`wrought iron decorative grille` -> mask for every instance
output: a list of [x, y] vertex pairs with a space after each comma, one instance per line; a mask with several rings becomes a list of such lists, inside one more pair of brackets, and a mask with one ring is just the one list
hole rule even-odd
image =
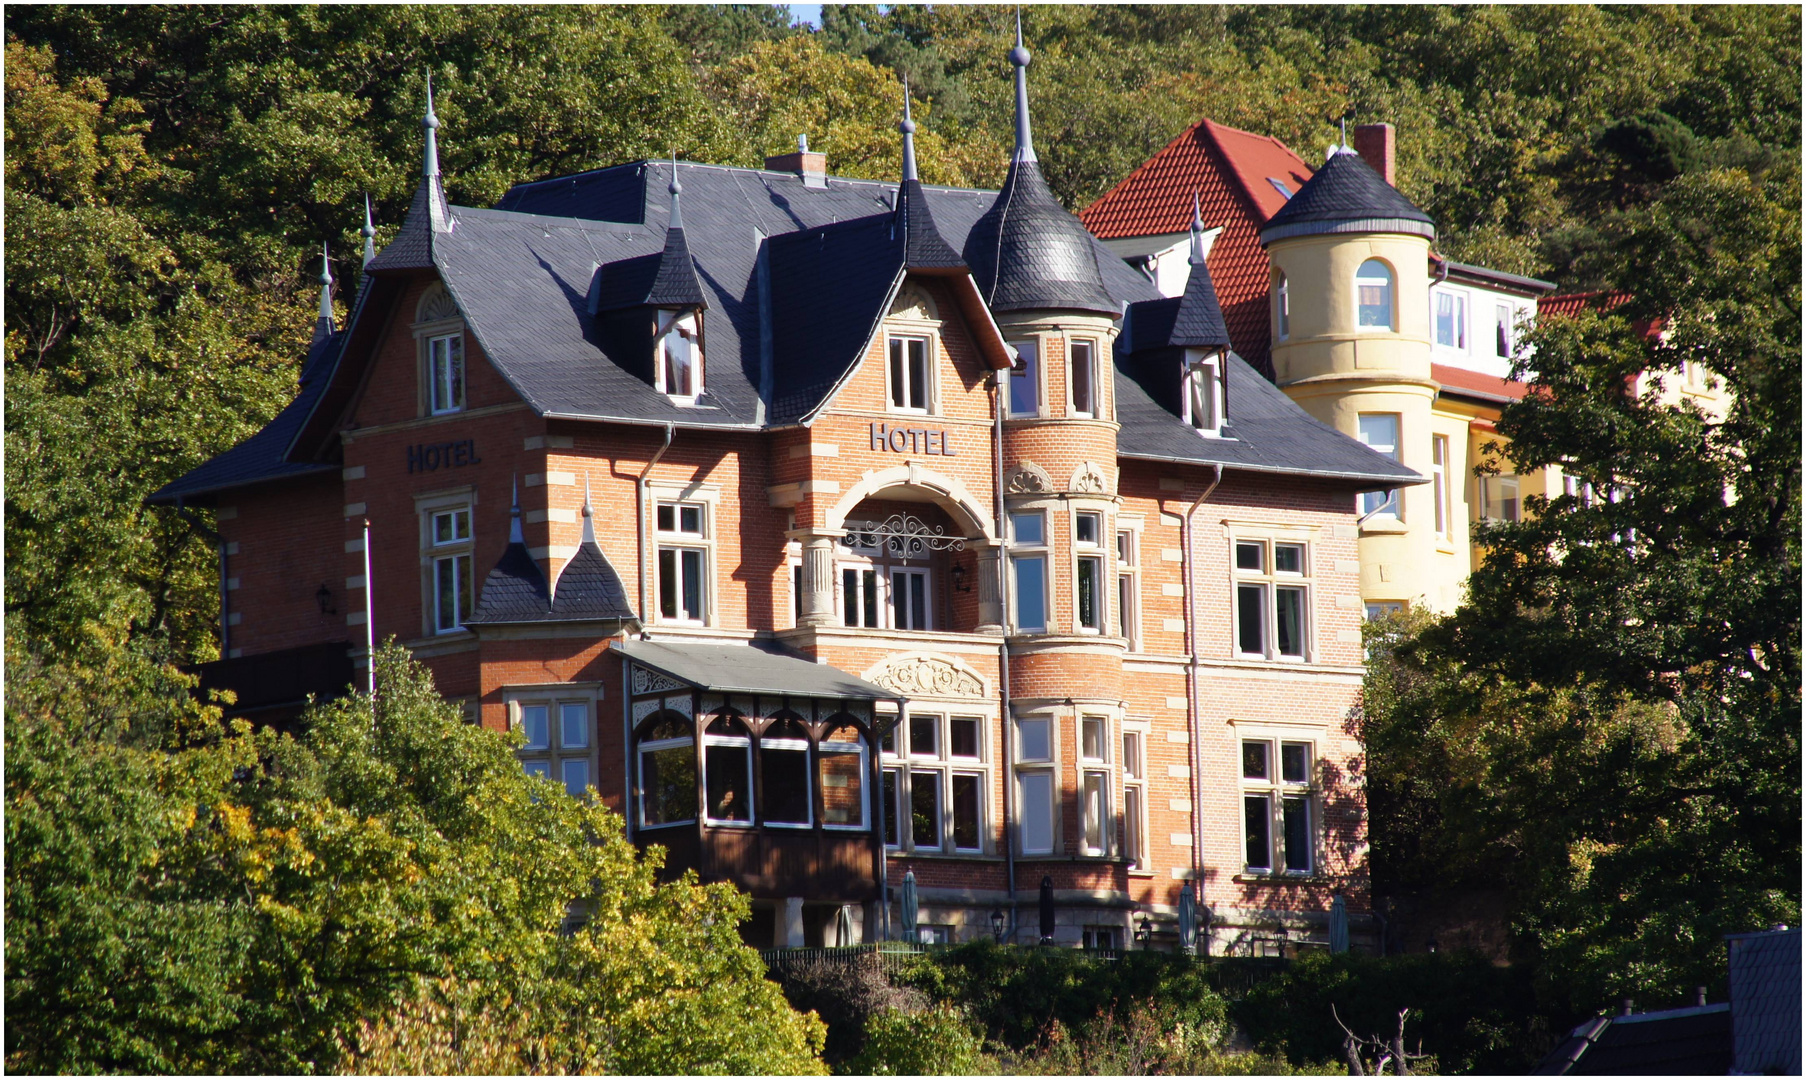
[[845, 523], [846, 533], [841, 542], [849, 548], [870, 550], [881, 547], [889, 557], [906, 559], [923, 557], [933, 551], [959, 551], [964, 549], [965, 538], [948, 534], [943, 526], [930, 525], [911, 514], [894, 514], [881, 521], [849, 521]]

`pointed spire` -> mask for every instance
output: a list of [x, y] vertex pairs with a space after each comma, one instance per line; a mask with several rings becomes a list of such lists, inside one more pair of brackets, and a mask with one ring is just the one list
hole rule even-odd
[[518, 476], [513, 479], [510, 533], [510, 544], [524, 544], [524, 536], [522, 528], [520, 507], [518, 495]]
[[1190, 228], [1190, 252], [1188, 261], [1191, 266], [1204, 266], [1206, 262], [1204, 243], [1204, 225], [1201, 215], [1201, 207], [1198, 192], [1194, 190], [1194, 214]]
[[364, 195], [364, 222], [360, 232], [364, 239], [363, 254], [363, 265], [367, 267], [376, 256], [374, 244], [374, 237], [376, 233], [373, 223], [371, 205], [367, 191]]
[[434, 232], [451, 232], [452, 226], [449, 205], [444, 192], [439, 162], [436, 132], [440, 124], [434, 110], [431, 75], [430, 69], [426, 74], [426, 107], [422, 122], [425, 134], [424, 144], [423, 185], [426, 191], [430, 222]]
[[1015, 67], [1016, 106], [1015, 121], [1016, 145], [1012, 161], [1017, 162], [1033, 162], [1038, 160], [1032, 145], [1027, 94], [1026, 69], [1030, 62], [1030, 54], [1023, 44], [1020, 7], [1016, 14], [1016, 44], [1009, 54], [1009, 59]]
[[911, 115], [907, 78], [903, 82], [903, 118], [897, 126], [902, 135], [902, 181], [918, 180], [917, 163], [913, 136], [916, 128]]
[[582, 507], [582, 527], [581, 544], [588, 545], [593, 545], [597, 543], [593, 525], [593, 517], [590, 487], [590, 478], [586, 472], [584, 499]]
[[425, 132], [425, 148], [423, 176], [429, 178], [436, 178], [440, 176], [436, 135], [436, 131], [440, 123], [434, 111], [431, 76], [430, 69], [426, 74], [426, 107], [422, 122]]
[[321, 285], [321, 292], [319, 310], [319, 319], [330, 325], [334, 317], [331, 293], [331, 289], [334, 279], [331, 273], [329, 247], [324, 241], [322, 247], [322, 269], [318, 280]]
[[678, 162], [673, 148], [671, 155], [672, 176], [667, 190], [671, 197], [671, 207], [668, 228], [675, 229], [680, 229], [684, 228], [681, 214], [680, 197], [683, 189], [678, 177]]

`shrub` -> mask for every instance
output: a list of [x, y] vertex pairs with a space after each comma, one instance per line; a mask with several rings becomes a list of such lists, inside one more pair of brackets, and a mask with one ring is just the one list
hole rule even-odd
[[814, 1011], [828, 1026], [822, 1059], [831, 1066], [838, 1066], [858, 1053], [866, 1040], [867, 1023], [872, 1017], [893, 1010], [905, 1013], [918, 1013], [928, 1008], [928, 998], [918, 990], [895, 986], [878, 966], [878, 957], [868, 954], [852, 962], [813, 961], [785, 969], [778, 979], [790, 1004], [800, 1012]]
[[849, 1074], [904, 1076], [973, 1075], [996, 1072], [994, 1065], [982, 1052], [982, 1042], [956, 1007], [942, 1002], [915, 1014], [892, 1008], [873, 1014], [866, 1022], [864, 1048], [846, 1064]]

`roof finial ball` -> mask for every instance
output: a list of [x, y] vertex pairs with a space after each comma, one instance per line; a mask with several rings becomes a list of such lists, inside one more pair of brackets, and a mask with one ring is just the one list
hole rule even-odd
[[441, 125], [434, 111], [431, 74], [429, 70], [426, 74], [426, 94], [425, 111], [422, 122], [425, 133], [425, 160], [424, 174], [429, 177], [439, 176], [439, 166], [436, 139], [436, 130]]
[[1024, 45], [1023, 41], [1021, 11], [1019, 6], [1016, 11], [1016, 42], [1009, 54], [1009, 58], [1012, 64], [1019, 68], [1025, 68], [1030, 64], [1031, 55]]

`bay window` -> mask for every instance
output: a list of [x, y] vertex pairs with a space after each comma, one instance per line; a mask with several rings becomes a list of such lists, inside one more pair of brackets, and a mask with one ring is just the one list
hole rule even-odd
[[1146, 837], [1146, 800], [1145, 733], [1138, 731], [1125, 731], [1123, 735], [1122, 770], [1124, 781], [1123, 799], [1124, 855], [1130, 860], [1132, 869], [1145, 870], [1147, 865]]
[[1110, 846], [1110, 775], [1106, 767], [1109, 747], [1108, 720], [1100, 716], [1083, 716], [1080, 721], [1080, 746], [1081, 854], [1095, 856], [1108, 855]]
[[715, 717], [705, 728], [703, 742], [706, 821], [712, 825], [751, 825], [754, 819], [752, 776], [752, 741], [744, 722], [730, 715]]
[[781, 718], [771, 722], [759, 738], [759, 755], [763, 805], [760, 820], [767, 825], [791, 827], [808, 827], [813, 821], [810, 776], [810, 746], [808, 732], [796, 718]]
[[1105, 565], [1102, 546], [1103, 516], [1096, 512], [1079, 512], [1074, 518], [1074, 546], [1076, 554], [1075, 598], [1076, 610], [1075, 624], [1081, 632], [1102, 633], [1106, 624], [1104, 583]]
[[1395, 330], [1393, 274], [1389, 266], [1379, 259], [1369, 259], [1359, 267], [1355, 279], [1357, 298], [1357, 326], [1364, 330]]

